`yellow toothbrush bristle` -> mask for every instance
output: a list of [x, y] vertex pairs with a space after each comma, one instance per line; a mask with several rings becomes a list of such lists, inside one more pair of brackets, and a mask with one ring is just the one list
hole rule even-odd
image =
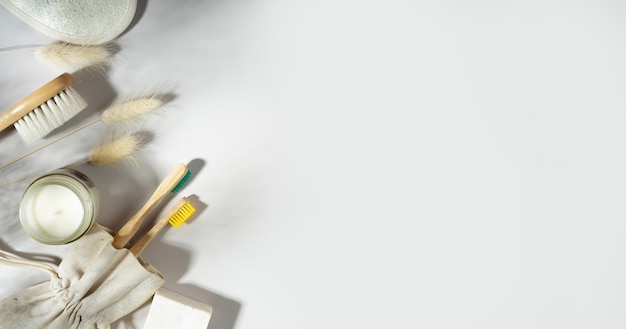
[[190, 202], [185, 202], [179, 209], [175, 214], [170, 217], [169, 222], [174, 228], [178, 228], [185, 222], [194, 214], [196, 210]]

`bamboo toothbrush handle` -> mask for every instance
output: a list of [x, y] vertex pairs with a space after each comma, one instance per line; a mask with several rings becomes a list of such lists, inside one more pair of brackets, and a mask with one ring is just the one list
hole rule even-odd
[[112, 245], [118, 249], [123, 248], [137, 231], [146, 217], [150, 212], [167, 194], [171, 192], [185, 175], [187, 172], [187, 167], [182, 164], [178, 164], [159, 185], [152, 195], [139, 211], [123, 226], [115, 236]]
[[139, 256], [145, 248], [168, 224], [170, 219], [184, 204], [188, 202], [188, 199], [183, 197], [181, 200], [159, 219], [151, 229], [136, 243], [130, 248], [130, 252], [135, 256]]
[[72, 85], [73, 81], [73, 77], [68, 73], [64, 73], [33, 92], [0, 114], [0, 131], [1, 131], [13, 124], [29, 112], [47, 101], [68, 87]]

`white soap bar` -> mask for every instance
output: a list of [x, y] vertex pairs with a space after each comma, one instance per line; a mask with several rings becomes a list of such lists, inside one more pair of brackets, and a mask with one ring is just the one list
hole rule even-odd
[[143, 329], [170, 329], [174, 328], [197, 329], [206, 329], [210, 319], [212, 311], [211, 306], [162, 288], [157, 291], [154, 297], [145, 323]]

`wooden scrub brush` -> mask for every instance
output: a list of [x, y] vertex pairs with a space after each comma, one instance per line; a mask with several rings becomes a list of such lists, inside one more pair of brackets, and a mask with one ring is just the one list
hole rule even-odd
[[88, 105], [84, 100], [71, 86], [74, 80], [71, 74], [64, 73], [38, 89], [27, 96], [2, 113], [0, 113], [0, 132], [13, 124], [23, 140], [28, 144], [30, 144], [46, 135], [66, 122], [73, 117]]

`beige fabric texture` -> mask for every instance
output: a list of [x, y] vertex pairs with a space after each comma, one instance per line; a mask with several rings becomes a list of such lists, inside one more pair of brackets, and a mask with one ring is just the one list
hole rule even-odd
[[[150, 265], [137, 258], [126, 249], [116, 249], [111, 246], [113, 238], [103, 226], [95, 225], [86, 235], [75, 241], [59, 266], [58, 271], [47, 271], [45, 267], [38, 268], [51, 273], [51, 280], [25, 289], [0, 301], [0, 328], [41, 329], [65, 329], [110, 328], [110, 324], [137, 309], [151, 298], [164, 281], [162, 275]], [[36, 267], [22, 261], [4, 261], [19, 266]]]

